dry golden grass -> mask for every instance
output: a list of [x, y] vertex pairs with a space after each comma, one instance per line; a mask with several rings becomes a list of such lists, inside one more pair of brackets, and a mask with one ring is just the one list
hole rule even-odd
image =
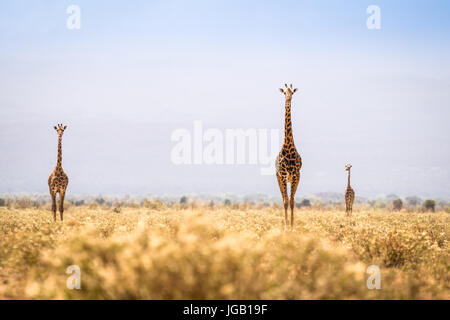
[[[0, 299], [11, 299], [234, 299], [449, 299], [449, 249], [450, 215], [444, 212], [434, 213], [394, 213], [386, 211], [362, 211], [349, 218], [341, 211], [296, 210], [295, 231], [283, 233], [282, 228], [282, 211], [274, 208], [249, 209], [211, 208], [180, 209], [161, 207], [157, 210], [149, 208], [123, 208], [119, 210], [86, 207], [73, 207], [65, 212], [65, 222], [52, 222], [52, 213], [44, 209], [14, 209], [0, 208]], [[68, 275], [64, 272], [69, 265], [78, 265], [81, 269], [81, 290], [68, 290], [65, 285]], [[366, 268], [373, 263], [381, 268], [381, 290], [368, 290]]]

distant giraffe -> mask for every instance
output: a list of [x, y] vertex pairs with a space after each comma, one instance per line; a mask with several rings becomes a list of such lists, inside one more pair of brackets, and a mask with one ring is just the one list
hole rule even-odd
[[348, 182], [345, 194], [346, 209], [346, 213], [349, 217], [352, 213], [352, 208], [355, 196], [355, 192], [354, 191], [350, 185], [350, 170], [352, 166], [351, 164], [347, 164], [345, 168], [346, 171], [348, 171]]
[[62, 138], [64, 131], [67, 127], [61, 124], [57, 124], [59, 125], [54, 127], [58, 134], [58, 150], [57, 163], [55, 168], [51, 174], [48, 180], [49, 189], [52, 200], [52, 209], [55, 222], [56, 220], [56, 210], [57, 212], [56, 203], [56, 194], [59, 193], [59, 200], [60, 204], [59, 208], [61, 221], [63, 220], [64, 200], [66, 190], [68, 183], [68, 177], [64, 172], [62, 166]]
[[291, 104], [292, 96], [297, 90], [297, 88], [293, 89], [292, 84], [289, 86], [285, 83], [285, 89], [279, 89], [285, 96], [285, 136], [282, 148], [276, 160], [276, 174], [280, 190], [282, 195], [285, 213], [285, 229], [287, 228], [288, 222], [288, 212], [287, 214], [288, 204], [287, 183], [290, 183], [291, 187], [290, 197], [291, 219], [291, 229], [294, 225], [294, 215], [295, 195], [300, 179], [300, 171], [302, 164], [301, 158], [294, 144], [291, 117]]

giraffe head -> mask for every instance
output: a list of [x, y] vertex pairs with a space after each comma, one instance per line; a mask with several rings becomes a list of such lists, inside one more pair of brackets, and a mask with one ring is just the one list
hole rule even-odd
[[54, 126], [54, 129], [57, 131], [58, 135], [58, 136], [62, 136], [64, 132], [67, 127], [68, 126], [64, 126], [61, 124], [56, 125], [58, 126]]
[[296, 88], [294, 89], [291, 83], [289, 87], [286, 83], [285, 85], [285, 89], [279, 88], [280, 92], [282, 92], [286, 97], [286, 99], [292, 99], [292, 95], [299, 89]]
[[347, 164], [345, 167], [346, 172], [347, 171], [351, 171], [350, 170], [352, 166], [351, 164]]

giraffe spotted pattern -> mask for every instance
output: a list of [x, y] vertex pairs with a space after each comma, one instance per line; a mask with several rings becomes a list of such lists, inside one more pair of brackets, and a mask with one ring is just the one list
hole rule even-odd
[[353, 204], [355, 197], [355, 193], [351, 186], [350, 185], [350, 170], [352, 166], [353, 165], [347, 164], [345, 168], [346, 171], [348, 171], [348, 182], [347, 187], [345, 193], [346, 213], [349, 217], [352, 213], [352, 210]]
[[[293, 228], [294, 222], [294, 217], [295, 195], [300, 179], [300, 171], [302, 164], [301, 158], [294, 144], [291, 119], [291, 104], [292, 96], [297, 90], [297, 88], [293, 89], [292, 84], [289, 86], [285, 83], [285, 89], [279, 89], [285, 96], [285, 136], [282, 148], [276, 160], [276, 173], [277, 179], [282, 196], [285, 212], [285, 229], [287, 228], [288, 222], [288, 214], [287, 212], [289, 204], [291, 211], [291, 228]], [[287, 184], [290, 183], [290, 200], [287, 193]]]
[[62, 136], [67, 126], [63, 126], [62, 124], [57, 124], [59, 125], [54, 127], [58, 134], [58, 154], [57, 163], [55, 168], [51, 174], [48, 180], [48, 184], [50, 193], [52, 200], [52, 209], [55, 222], [56, 220], [56, 196], [59, 192], [59, 209], [61, 221], [63, 220], [64, 204], [64, 200], [66, 189], [68, 185], [68, 178], [63, 170], [62, 165]]

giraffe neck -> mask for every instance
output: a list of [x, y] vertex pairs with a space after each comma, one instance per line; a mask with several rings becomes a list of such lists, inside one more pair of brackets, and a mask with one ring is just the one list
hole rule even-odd
[[350, 168], [348, 171], [348, 181], [347, 188], [351, 187], [350, 186]]
[[291, 98], [286, 98], [285, 109], [285, 132], [284, 145], [294, 145], [291, 117]]
[[62, 137], [60, 134], [58, 137], [58, 152], [56, 168], [58, 169], [62, 169]]

